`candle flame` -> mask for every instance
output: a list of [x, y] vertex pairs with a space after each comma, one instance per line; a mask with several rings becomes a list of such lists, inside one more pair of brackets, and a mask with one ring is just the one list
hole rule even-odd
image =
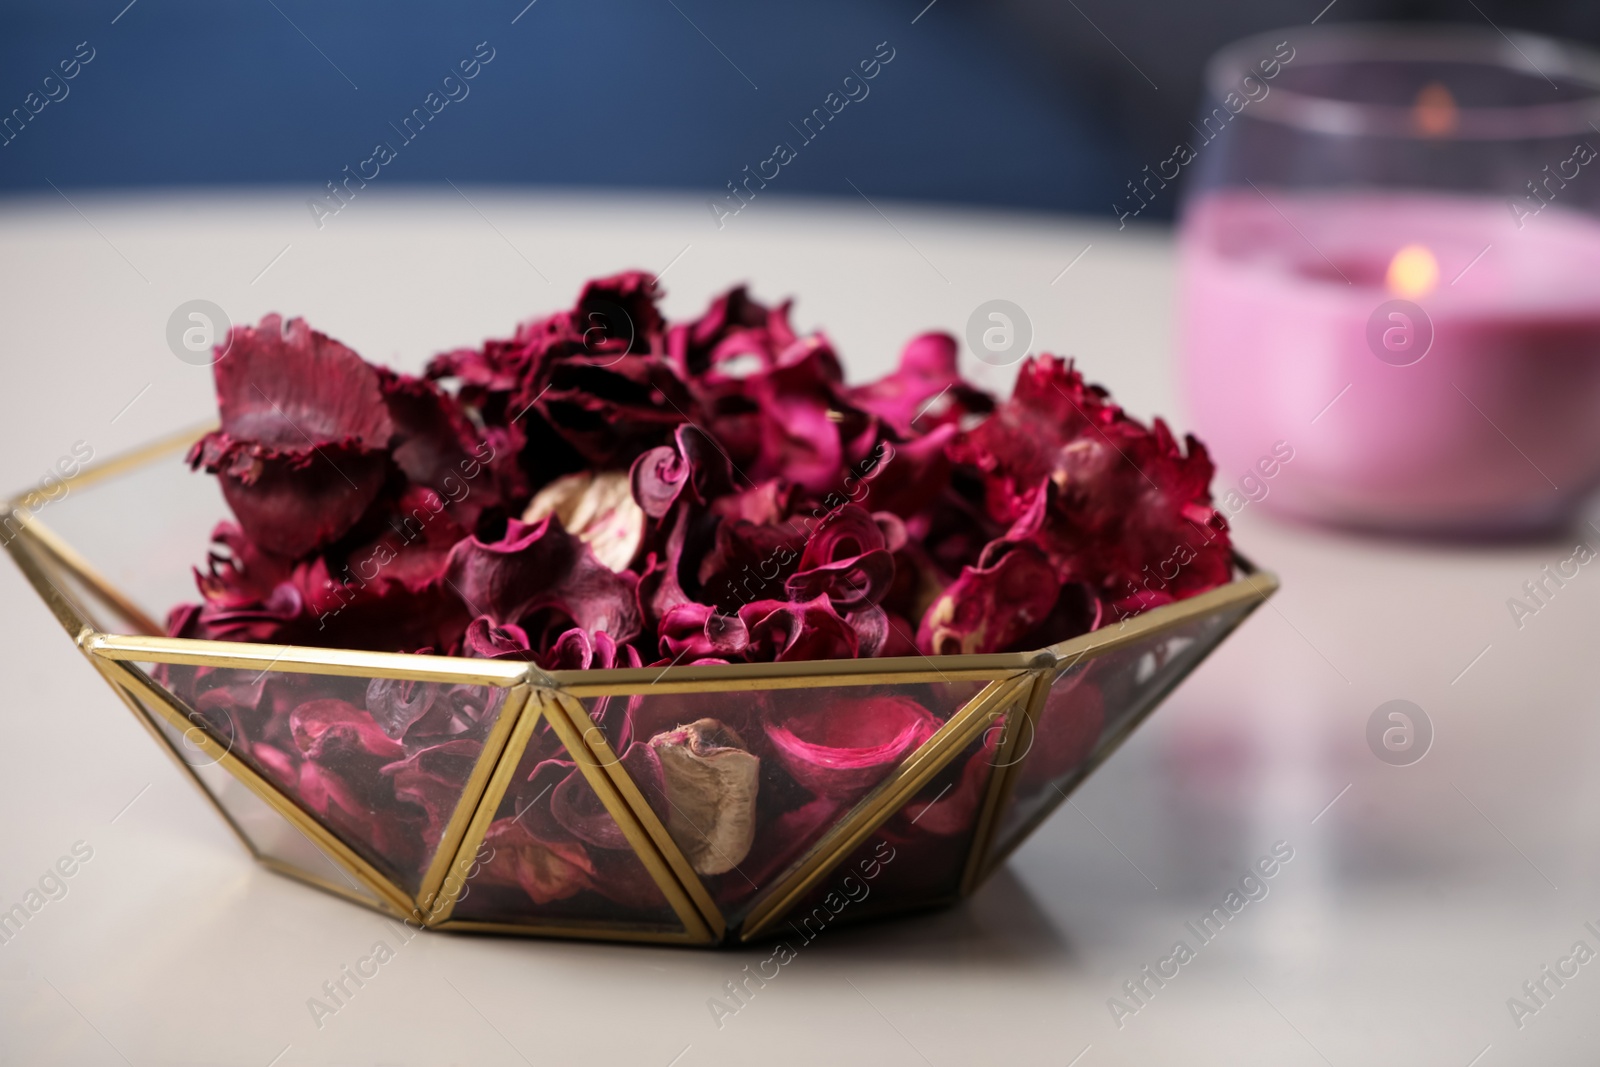
[[1419, 91], [1412, 110], [1412, 121], [1419, 134], [1430, 137], [1442, 137], [1454, 133], [1459, 123], [1459, 109], [1449, 89], [1440, 82], [1430, 82]]
[[1439, 276], [1438, 262], [1432, 252], [1425, 246], [1413, 244], [1401, 248], [1392, 259], [1386, 274], [1386, 284], [1390, 291], [1398, 296], [1411, 299], [1419, 298], [1434, 290]]

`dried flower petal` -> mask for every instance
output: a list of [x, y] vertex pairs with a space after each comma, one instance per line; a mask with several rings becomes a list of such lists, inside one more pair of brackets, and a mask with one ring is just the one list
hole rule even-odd
[[957, 425], [963, 416], [989, 412], [993, 407], [993, 399], [981, 389], [963, 380], [957, 368], [958, 351], [955, 339], [946, 333], [926, 333], [912, 339], [903, 349], [897, 370], [883, 379], [848, 390], [849, 399], [858, 407], [882, 418], [901, 435], [909, 437], [925, 434], [945, 425]]
[[240, 326], [232, 331], [226, 356], [213, 365], [222, 427], [194, 445], [189, 461], [219, 475], [224, 495], [247, 536], [270, 551], [294, 558], [328, 544], [350, 529], [375, 500], [388, 473], [387, 450], [395, 431], [382, 395], [379, 373], [344, 345], [310, 329], [300, 318], [284, 323], [277, 315], [267, 315], [258, 327]]
[[427, 818], [422, 838], [429, 847], [436, 846], [442, 838], [444, 830], [462, 797], [469, 777], [482, 751], [482, 744], [476, 740], [458, 739], [424, 748], [403, 760], [383, 766], [378, 772], [393, 779], [395, 798], [421, 806]]
[[[796, 571], [784, 584], [789, 597], [798, 601], [813, 600], [825, 594], [838, 607], [847, 610], [875, 603], [887, 592], [894, 575], [894, 564], [883, 529], [873, 516], [855, 504], [846, 504], [828, 517], [807, 541]], [[904, 530], [898, 521], [890, 517], [894, 529]]]
[[748, 634], [747, 657], [754, 662], [783, 662], [820, 659], [854, 658], [859, 652], [859, 639], [850, 624], [835, 611], [825, 594], [806, 603], [767, 600], [750, 603], [739, 609], [738, 617]]
[[915, 700], [897, 694], [871, 697], [832, 700], [813, 711], [793, 716], [768, 728], [767, 737], [785, 768], [795, 780], [818, 796], [851, 801], [882, 780], [898, 764], [939, 729], [940, 721]]
[[[196, 445], [190, 461], [217, 473], [239, 525], [219, 527], [209, 573], [198, 577], [205, 603], [173, 611], [169, 631], [184, 636], [521, 658], [561, 671], [632, 662], [749, 662], [1013, 650], [1056, 643], [1096, 625], [1222, 584], [1233, 572], [1226, 524], [1209, 500], [1210, 460], [1197, 442], [1179, 443], [1163, 422], [1137, 423], [1066, 362], [1046, 355], [1023, 364], [1012, 397], [1000, 403], [960, 377], [955, 339], [933, 332], [908, 341], [893, 374], [850, 387], [828, 339], [792, 329], [789, 303], [767, 307], [738, 287], [716, 298], [700, 319], [670, 326], [661, 319], [654, 276], [636, 270], [589, 282], [569, 309], [521, 324], [512, 336], [436, 357], [425, 381], [368, 365], [342, 344], [274, 315], [236, 332], [215, 373], [223, 426]], [[382, 689], [371, 698], [381, 729], [415, 745], [475, 719], [410, 705], [410, 696]]]
[[925, 654], [940, 655], [1007, 651], [1048, 617], [1057, 601], [1061, 583], [1045, 554], [1029, 542], [1016, 543], [986, 567], [964, 567], [961, 576], [944, 591], [929, 608], [918, 631], [918, 646]]
[[400, 743], [387, 735], [369, 713], [345, 701], [334, 698], [322, 698], [302, 703], [291, 715], [290, 723], [294, 739], [301, 752], [310, 760], [325, 760], [353, 756], [377, 757], [386, 760], [403, 759], [406, 754]]
[[463, 541], [451, 552], [445, 578], [467, 604], [501, 624], [522, 623], [537, 612], [551, 612], [568, 623], [559, 627], [558, 634], [573, 624], [591, 632], [605, 631], [619, 642], [631, 640], [639, 632], [640, 622], [635, 597], [636, 578], [626, 572], [620, 575], [601, 564], [587, 545], [567, 533], [553, 516], [533, 526], [511, 520], [501, 541], [486, 544], [473, 536]]
[[695, 426], [686, 423], [676, 429], [673, 445], [657, 447], [640, 455], [631, 468], [630, 477], [633, 496], [646, 515], [656, 519], [664, 518], [673, 505], [687, 489], [696, 503], [704, 504], [727, 491], [731, 479], [729, 461], [709, 437]]
[[372, 678], [367, 685], [366, 708], [369, 714], [389, 738], [398, 740], [403, 737], [409, 727], [424, 716], [432, 706], [439, 689], [437, 684], [404, 679]]
[[493, 822], [485, 836], [485, 845], [492, 853], [483, 864], [478, 878], [485, 884], [518, 886], [535, 904], [542, 905], [569, 898], [594, 886], [595, 869], [585, 849], [575, 841], [545, 841], [534, 835], [521, 820], [503, 819]]

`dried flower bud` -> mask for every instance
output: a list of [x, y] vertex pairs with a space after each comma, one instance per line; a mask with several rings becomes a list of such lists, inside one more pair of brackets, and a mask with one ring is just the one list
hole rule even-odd
[[674, 840], [684, 849], [695, 872], [708, 875], [721, 874], [736, 867], [749, 852], [754, 839], [756, 802], [760, 760], [748, 751], [740, 735], [716, 720], [707, 718], [656, 735], [648, 743], [660, 762], [669, 806], [667, 827]]

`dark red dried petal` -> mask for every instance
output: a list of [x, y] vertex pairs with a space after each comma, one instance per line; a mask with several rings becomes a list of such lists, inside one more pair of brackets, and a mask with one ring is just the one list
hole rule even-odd
[[784, 662], [821, 659], [854, 658], [859, 652], [859, 639], [850, 624], [836, 612], [825, 595], [807, 603], [768, 600], [747, 604], [739, 609], [738, 616], [748, 634], [747, 658], [755, 662]]
[[897, 694], [862, 698], [828, 700], [815, 710], [767, 726], [767, 738], [788, 773], [814, 794], [841, 800], [855, 799], [880, 781], [898, 764], [939, 729], [940, 721], [915, 700]]
[[964, 567], [961, 576], [934, 601], [923, 618], [918, 635], [918, 647], [928, 655], [1006, 652], [1048, 616], [1057, 602], [1061, 583], [1044, 552], [1025, 542], [1014, 545], [987, 567]]
[[511, 622], [499, 626], [487, 616], [477, 616], [468, 627], [463, 638], [463, 654], [470, 658], [531, 660], [533, 655], [526, 632]]
[[473, 536], [463, 541], [451, 552], [445, 579], [466, 604], [500, 624], [519, 623], [536, 612], [551, 610], [591, 633], [604, 631], [620, 642], [629, 641], [639, 633], [640, 620], [635, 599], [636, 578], [630, 573], [616, 574], [599, 562], [587, 544], [567, 534], [553, 516], [532, 527], [512, 519], [501, 541], [486, 544]]
[[436, 846], [462, 797], [469, 778], [482, 750], [482, 744], [477, 740], [459, 739], [424, 748], [403, 760], [383, 766], [379, 772], [391, 778], [397, 799], [415, 804], [423, 809], [426, 819], [424, 839], [429, 846]]
[[373, 757], [391, 761], [404, 758], [406, 754], [402, 745], [385, 733], [370, 713], [343, 700], [331, 697], [303, 702], [291, 715], [290, 723], [294, 739], [301, 752], [310, 760], [329, 760], [344, 757]]

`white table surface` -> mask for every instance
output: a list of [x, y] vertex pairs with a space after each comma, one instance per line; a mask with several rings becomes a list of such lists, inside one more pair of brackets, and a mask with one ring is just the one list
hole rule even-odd
[[[13, 567], [0, 564], [0, 644], [7, 706], [0, 750], [0, 909], [12, 905], [79, 840], [94, 856], [0, 954], [0, 1062], [22, 1064], [678, 1064], [1340, 1065], [1594, 1064], [1600, 1029], [1600, 961], [1585, 966], [1518, 1028], [1506, 1001], [1600, 926], [1600, 733], [1593, 716], [1600, 673], [1600, 574], [1587, 569], [1519, 631], [1504, 602], [1571, 545], [1439, 549], [1361, 540], [1277, 524], [1252, 505], [1235, 522], [1238, 544], [1284, 579], [1283, 592], [1230, 639], [968, 905], [935, 916], [824, 934], [719, 1030], [706, 1004], [731, 976], [766, 955], [422, 934], [319, 1030], [305, 1003], [325, 981], [392, 933], [377, 916], [258, 869], [76, 652]], [[671, 315], [691, 315], [722, 285], [747, 277], [767, 299], [797, 292], [796, 324], [826, 327], [858, 379], [888, 369], [903, 339], [928, 326], [959, 331], [979, 301], [1005, 296], [1030, 312], [1039, 346], [1072, 354], [1134, 412], [1182, 414], [1172, 381], [1172, 248], [1166, 233], [1063, 218], [936, 211], [895, 204], [759, 202], [719, 233], [695, 198], [554, 197], [474, 191], [365, 195], [319, 233], [295, 192], [0, 202], [0, 312], [5, 344], [0, 406], [0, 486], [26, 488], [81, 439], [103, 457], [208, 416], [209, 372], [178, 362], [164, 344], [166, 318], [180, 302], [204, 296], [244, 322], [271, 310], [300, 314], [369, 357], [415, 370], [429, 355], [569, 303], [583, 278], [628, 266], [664, 271]], [[1228, 929], [1119, 1029], [1106, 1003], [1144, 964], [1154, 964], [1278, 840], [1295, 857]], [[1437, 730], [1432, 751], [1412, 767], [1380, 763], [1363, 737], [1372, 710], [1399, 696], [1420, 704]]]

